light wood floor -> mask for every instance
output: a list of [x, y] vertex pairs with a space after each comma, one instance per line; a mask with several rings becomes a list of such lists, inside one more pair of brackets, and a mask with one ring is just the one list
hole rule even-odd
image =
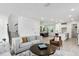
[[[61, 50], [60, 54], [61, 53], [63, 52], [63, 56], [79, 56], [79, 46], [77, 44], [77, 39], [76, 38], [73, 38], [63, 41], [63, 47], [61, 47], [60, 52]], [[47, 38], [43, 38], [43, 40], [45, 43], [49, 43], [49, 42], [51, 38], [49, 37], [45, 37]]]

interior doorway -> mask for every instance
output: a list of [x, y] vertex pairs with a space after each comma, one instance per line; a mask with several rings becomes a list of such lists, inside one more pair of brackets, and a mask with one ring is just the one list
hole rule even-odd
[[71, 37], [73, 38], [77, 38], [77, 24], [72, 24], [72, 30]]

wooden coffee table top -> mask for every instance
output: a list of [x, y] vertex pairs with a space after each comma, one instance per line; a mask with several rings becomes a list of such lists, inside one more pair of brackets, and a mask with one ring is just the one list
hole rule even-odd
[[[39, 56], [47, 56], [55, 53], [57, 47], [52, 45], [52, 46], [49, 44], [45, 44], [49, 47], [46, 49], [40, 50], [38, 47], [39, 44], [33, 44], [35, 45], [31, 46], [30, 51], [35, 54]], [[40, 42], [40, 44], [41, 44], [41, 43]]]

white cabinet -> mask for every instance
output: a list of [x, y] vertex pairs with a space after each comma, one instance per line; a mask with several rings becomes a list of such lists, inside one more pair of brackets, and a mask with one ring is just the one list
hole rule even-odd
[[59, 36], [61, 36], [62, 41], [67, 40], [65, 39], [69, 39], [69, 34], [67, 33], [60, 33]]
[[65, 34], [61, 33], [63, 34], [59, 34], [59, 37], [60, 35], [63, 42], [66, 38]]

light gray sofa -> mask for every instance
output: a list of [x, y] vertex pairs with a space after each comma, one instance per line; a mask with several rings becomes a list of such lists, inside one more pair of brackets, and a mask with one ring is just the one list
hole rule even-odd
[[29, 42], [23, 43], [19, 42], [21, 41], [21, 38], [17, 37], [18, 38], [12, 38], [12, 52], [13, 50], [15, 54], [17, 54], [24, 51], [29, 50], [29, 49], [33, 44], [42, 43], [43, 43], [42, 37], [40, 36], [29, 36], [27, 37], [28, 41]]

